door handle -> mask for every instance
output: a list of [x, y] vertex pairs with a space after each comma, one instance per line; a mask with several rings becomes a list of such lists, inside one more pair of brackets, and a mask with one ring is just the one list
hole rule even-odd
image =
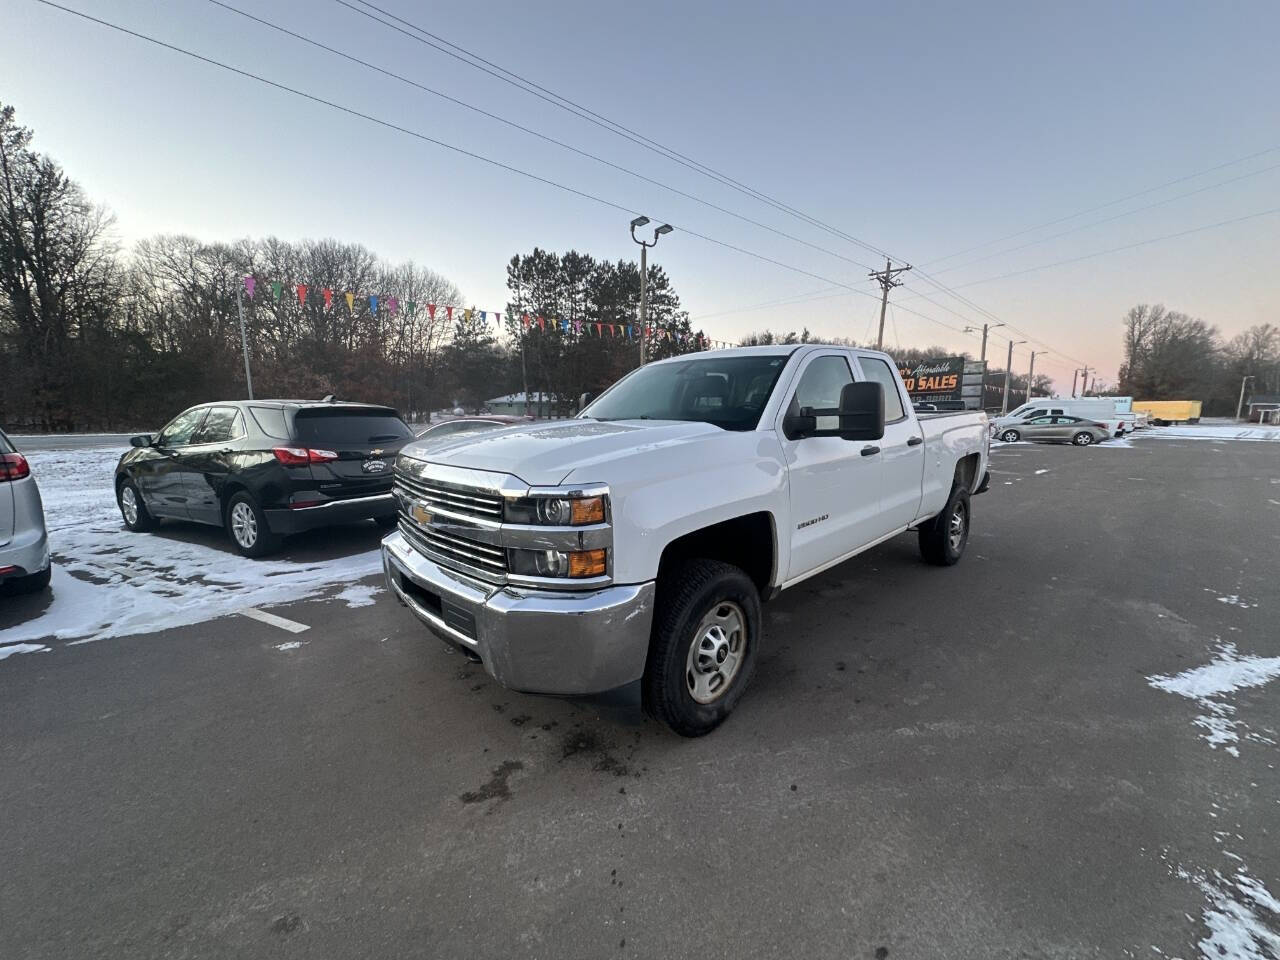
[[879, 446], [870, 445], [862, 447], [861, 451], [861, 456], [866, 457], [875, 455], [881, 452], [881, 448]]
[[917, 435], [909, 438], [907, 442], [908, 446], [917, 446], [923, 444], [923, 438]]

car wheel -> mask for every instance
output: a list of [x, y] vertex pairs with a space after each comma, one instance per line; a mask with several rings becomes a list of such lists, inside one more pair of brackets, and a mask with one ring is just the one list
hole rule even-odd
[[1086, 446], [1091, 445], [1094, 441], [1093, 435], [1085, 431], [1082, 431], [1077, 433], [1073, 436], [1072, 441], [1075, 445], [1082, 446]]
[[956, 484], [942, 511], [919, 528], [919, 545], [922, 556], [928, 563], [941, 566], [955, 565], [961, 558], [967, 544], [970, 525], [970, 495], [968, 490]]
[[1020, 438], [1020, 433], [1016, 430], [1010, 429], [1005, 431], [1000, 435], [1000, 439], [1004, 442], [1010, 443], [1017, 442]]
[[649, 655], [642, 682], [644, 710], [682, 736], [695, 737], [711, 732], [727, 718], [743, 695], [754, 671], [761, 631], [760, 597], [754, 583], [740, 568], [718, 561], [699, 559], [686, 562], [663, 578], [659, 591]]
[[132, 531], [143, 532], [154, 529], [158, 524], [157, 519], [151, 515], [146, 507], [136, 483], [131, 479], [126, 479], [118, 488], [118, 504], [126, 527]]
[[270, 530], [262, 510], [248, 493], [242, 491], [235, 494], [228, 503], [225, 516], [226, 529], [233, 543], [243, 555], [254, 558], [265, 556], [278, 549], [279, 540]]
[[10, 581], [13, 590], [21, 594], [37, 593], [49, 587], [51, 576], [51, 565], [44, 570]]

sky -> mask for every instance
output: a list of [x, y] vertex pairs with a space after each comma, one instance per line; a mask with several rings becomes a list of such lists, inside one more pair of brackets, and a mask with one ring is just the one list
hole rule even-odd
[[0, 0], [0, 22], [13, 37], [0, 61], [0, 101], [14, 105], [36, 142], [115, 215], [117, 237], [124, 245], [157, 233], [186, 233], [209, 241], [268, 236], [359, 241], [394, 263], [410, 259], [446, 275], [476, 307], [502, 309], [507, 259], [536, 247], [613, 259], [637, 257], [627, 224], [635, 212], [675, 226], [650, 256], [667, 271], [695, 325], [717, 340], [766, 328], [875, 340], [880, 290], [866, 275], [888, 253], [917, 267], [892, 294], [885, 342], [978, 353], [980, 338], [961, 329], [995, 323], [987, 356], [1002, 365], [1012, 337], [1015, 371], [1034, 361], [1065, 390], [1081, 364], [1113, 383], [1121, 360], [1121, 317], [1135, 303], [1158, 303], [1203, 318], [1229, 336], [1257, 323], [1280, 321], [1280, 111], [1279, 3], [1125, 3], [720, 2], [415, 4], [407, 0], [373, 0], [377, 6], [809, 217], [806, 221], [581, 119], [362, 14], [362, 0], [226, 0], [242, 10], [656, 181], [641, 180], [241, 17], [209, 0], [61, 0], [65, 5], [598, 198], [589, 199], [26, 0]]

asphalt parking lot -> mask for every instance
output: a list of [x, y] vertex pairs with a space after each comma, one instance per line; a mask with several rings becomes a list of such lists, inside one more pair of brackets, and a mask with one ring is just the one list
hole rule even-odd
[[[362, 607], [330, 598], [270, 607], [270, 613], [309, 628], [296, 633], [241, 616], [5, 658], [0, 666], [0, 957], [603, 957], [1016, 958], [1280, 956], [1280, 678], [1280, 537], [1280, 453], [1274, 443], [1153, 440], [1096, 449], [1018, 444], [995, 448], [991, 492], [975, 500], [973, 536], [962, 564], [946, 570], [922, 565], [912, 536], [903, 536], [786, 593], [767, 607], [767, 648], [749, 695], [725, 727], [700, 741], [682, 740], [640, 715], [636, 690], [580, 702], [512, 694], [428, 635], [383, 591]], [[377, 542], [373, 528], [349, 536], [354, 552]]]

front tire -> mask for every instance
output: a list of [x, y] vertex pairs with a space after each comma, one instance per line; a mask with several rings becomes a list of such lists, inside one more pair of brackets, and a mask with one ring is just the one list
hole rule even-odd
[[1003, 432], [1000, 436], [1000, 438], [1003, 442], [1010, 443], [1018, 442], [1020, 439], [1020, 433], [1016, 430], [1010, 429]]
[[136, 532], [144, 532], [154, 529], [158, 524], [157, 519], [150, 514], [144, 503], [140, 492], [134, 480], [126, 479], [118, 488], [118, 503], [124, 523], [129, 530]]
[[942, 512], [919, 528], [919, 546], [923, 559], [932, 565], [946, 566], [955, 565], [963, 555], [968, 539], [970, 524], [970, 495], [968, 489], [955, 485]]
[[722, 723], [737, 705], [750, 681], [757, 661], [762, 621], [759, 592], [749, 577], [739, 568], [720, 561], [697, 559], [688, 561], [662, 578], [648, 659], [642, 682], [642, 698], [645, 711], [684, 737], [706, 735]]
[[274, 552], [279, 547], [279, 538], [271, 532], [263, 512], [256, 502], [248, 493], [242, 491], [235, 494], [228, 503], [225, 516], [225, 526], [228, 534], [239, 552], [248, 557], [259, 558]]
[[1089, 432], [1081, 431], [1074, 435], [1072, 439], [1072, 444], [1079, 446], [1086, 446], [1090, 445], [1094, 442], [1094, 438]]

